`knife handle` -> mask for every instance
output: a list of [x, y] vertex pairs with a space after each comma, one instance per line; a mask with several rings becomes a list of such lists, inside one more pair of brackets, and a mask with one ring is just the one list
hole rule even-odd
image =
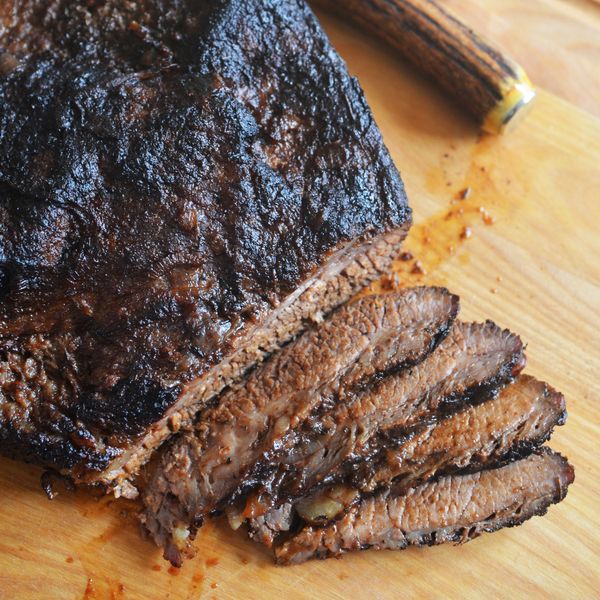
[[344, 18], [349, 18], [396, 48], [415, 66], [435, 79], [442, 88], [451, 95], [472, 114], [487, 132], [499, 133], [522, 116], [535, 98], [535, 91], [524, 70], [500, 51], [484, 40], [434, 0], [317, 0], [319, 4], [334, 11]]

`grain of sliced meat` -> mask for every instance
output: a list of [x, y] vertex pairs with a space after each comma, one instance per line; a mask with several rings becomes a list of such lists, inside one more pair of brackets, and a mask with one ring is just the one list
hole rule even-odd
[[406, 431], [405, 440], [393, 446], [385, 445], [364, 459], [347, 466], [343, 484], [318, 489], [296, 503], [288, 502], [262, 515], [249, 520], [249, 530], [252, 538], [268, 546], [272, 545], [277, 535], [290, 529], [301, 517], [315, 522], [334, 518], [356, 500], [359, 490], [364, 493], [393, 484], [396, 492], [412, 487], [441, 474], [448, 474], [462, 469], [477, 470], [528, 455], [549, 438], [555, 426], [564, 424], [566, 417], [564, 397], [547, 384], [527, 375], [521, 375], [514, 383], [503, 388], [498, 395], [476, 405], [469, 405], [452, 414], [431, 419]]
[[458, 310], [458, 298], [442, 288], [415, 288], [385, 295], [365, 297], [338, 310], [326, 321], [307, 332], [249, 375], [246, 380], [223, 394], [217, 406], [204, 414], [193, 432], [185, 433], [167, 451], [144, 493], [146, 508], [143, 518], [144, 524], [175, 563], [179, 563], [179, 547], [186, 548], [189, 535], [202, 519], [216, 509], [223, 500], [268, 478], [294, 437], [296, 428], [313, 414], [333, 404], [343, 403], [355, 390], [388, 373], [400, 371], [420, 362], [443, 340], [450, 330]]
[[574, 470], [563, 457], [550, 451], [545, 451], [499, 468], [461, 475], [450, 475], [417, 487], [399, 495], [392, 489], [364, 499], [339, 520], [322, 527], [306, 526], [275, 550], [276, 560], [282, 564], [300, 563], [312, 558], [324, 558], [359, 549], [403, 549], [410, 545], [421, 546], [453, 542], [460, 543], [468, 541], [483, 533], [518, 525], [535, 515], [543, 515], [551, 504], [559, 502], [566, 496], [568, 486], [574, 481]]
[[[261, 493], [277, 504], [281, 499], [301, 496], [317, 484], [329, 480], [344, 479], [344, 464], [355, 460], [363, 461], [380, 447], [380, 437], [393, 444], [398, 436], [402, 439], [407, 429], [439, 413], [489, 396], [519, 373], [525, 364], [522, 342], [518, 336], [489, 322], [482, 324], [456, 322], [449, 336], [423, 361], [414, 367], [397, 372], [357, 388], [347, 401], [338, 403], [327, 413], [317, 415], [292, 432], [287, 441], [286, 451], [280, 455], [278, 467], [264, 484]], [[255, 466], [256, 472], [265, 467], [260, 462]]]

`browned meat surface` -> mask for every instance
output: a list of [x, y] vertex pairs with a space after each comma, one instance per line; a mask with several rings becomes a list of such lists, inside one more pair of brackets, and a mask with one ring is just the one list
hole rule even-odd
[[360, 90], [303, 0], [148, 0], [143, 2], [59, 0], [6, 0], [0, 3], [0, 450], [56, 468], [80, 481], [119, 482], [146, 460], [152, 450], [230, 382], [298, 332], [305, 323], [343, 302], [390, 265], [411, 222], [403, 187]]
[[487, 470], [470, 474], [452, 475], [419, 486], [399, 495], [392, 489], [363, 499], [339, 520], [322, 527], [306, 526], [275, 550], [277, 561], [283, 564], [300, 563], [312, 558], [323, 558], [340, 555], [347, 551], [371, 548], [376, 549], [403, 549], [410, 545], [423, 546], [448, 542], [463, 543], [487, 532], [518, 525], [535, 515], [543, 515], [551, 504], [561, 502], [574, 478], [574, 470], [563, 457], [550, 451], [543, 451], [497, 469]]
[[416, 288], [379, 296], [368, 296], [342, 307], [323, 323], [307, 332], [249, 375], [247, 379], [224, 393], [216, 407], [203, 414], [195, 430], [180, 436], [164, 455], [144, 493], [146, 527], [175, 563], [181, 549], [174, 532], [183, 531], [185, 540], [199, 523], [225, 500], [263, 483], [278, 466], [282, 456], [290, 452], [296, 442], [296, 430], [300, 424], [330, 405], [344, 404], [360, 389], [390, 372], [401, 371], [421, 361], [448, 334], [458, 310], [458, 298], [441, 288]]
[[[352, 489], [367, 492], [393, 484], [395, 492], [399, 493], [436, 476], [466, 469], [474, 471], [527, 455], [549, 438], [555, 426], [564, 424], [566, 417], [564, 397], [546, 384], [530, 376], [521, 375], [516, 382], [502, 389], [498, 395], [476, 405], [467, 407], [446, 417], [434, 418], [406, 432], [404, 441], [392, 446], [384, 446], [364, 460], [356, 460], [347, 470], [343, 484], [317, 490], [296, 503], [289, 502], [249, 521], [250, 536], [270, 547], [280, 532], [289, 530], [300, 519], [316, 522], [333, 519], [357, 499], [358, 492], [353, 493]], [[241, 523], [242, 519], [229, 510], [230, 521]]]
[[[357, 388], [348, 401], [338, 403], [328, 412], [314, 416], [296, 430], [288, 450], [279, 458], [279, 467], [264, 484], [260, 493], [277, 503], [281, 498], [297, 497], [305, 493], [318, 483], [343, 478], [346, 463], [357, 461], [362, 462], [378, 451], [382, 443], [388, 445], [405, 436], [406, 429], [432, 416], [465, 403], [475, 401], [493, 392], [520, 372], [525, 364], [522, 342], [517, 336], [488, 322], [484, 324], [456, 323], [451, 333], [427, 359], [412, 368], [397, 372]], [[260, 462], [256, 468], [263, 469]]]
[[411, 487], [439, 473], [461, 469], [467, 466], [471, 469], [480, 469], [489, 464], [526, 455], [549, 438], [555, 426], [564, 424], [566, 417], [564, 397], [545, 383], [527, 375], [521, 375], [516, 382], [502, 389], [497, 396], [444, 418], [436, 419], [407, 431], [402, 442], [396, 445], [385, 440], [370, 457], [370, 461], [363, 461], [350, 467], [351, 483], [364, 491], [371, 491], [394, 480], [395, 489]]

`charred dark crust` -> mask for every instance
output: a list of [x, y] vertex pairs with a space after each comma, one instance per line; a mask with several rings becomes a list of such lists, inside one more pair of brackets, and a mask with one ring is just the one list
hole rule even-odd
[[30, 463], [39, 464], [61, 471], [65, 470], [70, 471], [75, 475], [79, 467], [85, 465], [86, 470], [100, 473], [107, 468], [111, 460], [120, 454], [117, 448], [105, 448], [103, 452], [97, 452], [92, 449], [79, 446], [61, 435], [54, 435], [39, 431], [31, 433], [18, 429], [13, 429], [3, 426], [0, 430], [0, 448], [5, 456]]
[[76, 409], [77, 418], [101, 430], [110, 431], [114, 435], [123, 434], [131, 439], [143, 433], [148, 426], [162, 418], [167, 411], [176, 401], [181, 391], [181, 386], [173, 386], [167, 389], [154, 382], [145, 378], [140, 382], [128, 381], [119, 382], [113, 390], [113, 396], [109, 402], [103, 394], [84, 393], [81, 397]]
[[304, 2], [221, 0], [213, 2], [154, 0], [145, 3], [8, 0], [0, 6], [0, 198], [0, 394], [0, 451], [95, 480], [118, 458], [142, 443], [143, 432], [169, 415], [187, 383], [207, 374], [333, 255], [361, 238], [365, 242], [407, 227], [411, 219], [402, 184], [360, 90]]

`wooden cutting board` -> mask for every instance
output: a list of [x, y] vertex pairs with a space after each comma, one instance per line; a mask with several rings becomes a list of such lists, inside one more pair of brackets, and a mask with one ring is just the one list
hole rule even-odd
[[[600, 588], [600, 467], [600, 345], [597, 331], [600, 315], [600, 121], [543, 91], [527, 121], [505, 138], [479, 138], [473, 126], [430, 85], [400, 62], [390, 50], [329, 17], [323, 20], [335, 44], [361, 82], [396, 163], [400, 166], [415, 214], [415, 225], [407, 243], [425, 274], [419, 274], [412, 261], [400, 264], [396, 283], [443, 283], [461, 295], [463, 319], [491, 319], [516, 331], [528, 342], [529, 372], [548, 381], [566, 394], [570, 420], [555, 433], [551, 446], [569, 456], [576, 469], [576, 480], [564, 502], [519, 528], [487, 535], [464, 546], [385, 552], [363, 552], [332, 560], [287, 568], [273, 567], [267, 552], [219, 523], [208, 525], [198, 534], [199, 556], [179, 571], [168, 569], [156, 547], [140, 538], [132, 503], [107, 499], [97, 500], [82, 492], [61, 494], [50, 503], [39, 489], [40, 469], [0, 459], [0, 599], [260, 598], [402, 598], [425, 597], [478, 598], [597, 598]], [[466, 201], [451, 201], [466, 187], [472, 192]]]

